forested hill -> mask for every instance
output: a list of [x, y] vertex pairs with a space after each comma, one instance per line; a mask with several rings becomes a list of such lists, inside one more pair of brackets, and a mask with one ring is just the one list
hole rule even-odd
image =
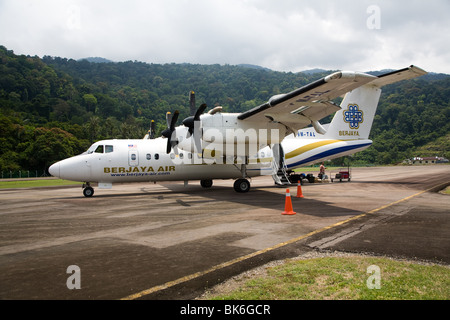
[[[55, 161], [84, 152], [93, 141], [108, 138], [142, 138], [147, 131], [151, 120], [156, 120], [158, 132], [165, 128], [165, 112], [179, 110], [181, 120], [189, 114], [188, 93], [195, 90], [197, 105], [206, 102], [209, 108], [220, 105], [228, 112], [240, 112], [266, 102], [272, 95], [288, 92], [333, 72], [313, 73], [292, 73], [276, 72], [261, 68], [249, 68], [245, 66], [174, 64], [151, 64], [139, 62], [95, 63], [84, 60], [78, 61], [46, 56], [42, 58], [19, 55], [0, 45], [0, 170], [42, 170]], [[384, 88], [371, 136], [375, 143], [372, 147], [354, 157], [355, 161], [380, 164], [399, 162], [406, 158], [414, 156], [418, 148], [427, 149], [428, 144], [433, 144], [435, 155], [450, 157], [448, 144], [450, 128], [450, 75], [432, 74], [420, 78], [391, 85]]]

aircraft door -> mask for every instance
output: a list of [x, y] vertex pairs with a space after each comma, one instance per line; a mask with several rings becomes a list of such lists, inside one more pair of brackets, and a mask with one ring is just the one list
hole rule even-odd
[[284, 167], [285, 163], [285, 157], [283, 148], [281, 144], [274, 144], [272, 147], [273, 156], [273, 160], [276, 161], [278, 166], [280, 167]]
[[129, 161], [129, 166], [134, 167], [138, 166], [139, 165], [139, 161], [138, 152], [137, 150], [130, 150], [129, 152], [128, 163]]

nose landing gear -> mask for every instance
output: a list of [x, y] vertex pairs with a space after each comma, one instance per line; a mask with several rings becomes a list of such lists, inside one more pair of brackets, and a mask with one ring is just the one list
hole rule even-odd
[[94, 193], [94, 189], [90, 186], [90, 182], [86, 182], [86, 183], [82, 185], [83, 191], [83, 195], [86, 197], [92, 197]]

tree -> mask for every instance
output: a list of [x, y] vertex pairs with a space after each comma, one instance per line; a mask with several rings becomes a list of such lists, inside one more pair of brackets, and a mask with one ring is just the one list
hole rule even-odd
[[89, 93], [90, 94], [84, 94], [83, 97], [83, 101], [86, 107], [87, 107], [87, 111], [90, 112], [96, 113], [97, 99], [94, 95]]
[[96, 140], [98, 140], [99, 134], [101, 129], [100, 118], [96, 116], [92, 116], [89, 120], [89, 122], [85, 125], [86, 129], [89, 134], [89, 138], [91, 143], [92, 143]]
[[46, 128], [40, 127], [35, 129], [34, 134], [34, 140], [29, 143], [27, 148], [22, 152], [22, 161], [26, 161], [28, 164], [28, 169], [41, 169], [39, 170], [47, 169], [52, 164], [57, 161], [73, 156], [82, 152], [82, 148], [78, 139], [77, 139], [71, 134], [61, 129], [57, 128], [48, 129]]
[[[18, 55], [0, 45], [0, 157], [10, 167], [30, 168], [35, 165], [30, 153], [25, 153], [34, 143], [36, 128], [58, 128], [72, 135], [73, 142], [81, 148], [97, 140], [105, 138], [140, 138], [147, 132], [151, 120], [155, 120], [158, 133], [166, 128], [165, 117], [166, 112], [180, 110], [180, 121], [189, 115], [188, 93], [193, 89], [196, 93], [197, 106], [205, 102], [209, 109], [221, 104], [226, 112], [243, 112], [267, 101], [273, 95], [289, 92], [330, 74], [332, 70], [317, 74], [289, 73], [227, 65], [159, 64], [149, 64], [140, 62], [96, 63], [47, 56], [43, 58]], [[427, 144], [432, 143], [450, 132], [450, 76], [431, 74], [420, 78], [392, 84], [384, 87], [370, 137], [374, 142], [372, 147], [355, 155], [352, 161], [375, 163], [395, 163]], [[450, 152], [446, 143], [438, 143], [442, 155]], [[60, 154], [70, 154], [71, 150], [66, 150]]]

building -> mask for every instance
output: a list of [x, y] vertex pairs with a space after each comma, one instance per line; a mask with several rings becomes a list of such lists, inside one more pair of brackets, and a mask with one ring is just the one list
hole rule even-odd
[[416, 165], [439, 164], [437, 163], [448, 163], [449, 161], [448, 159], [441, 157], [436, 157], [415, 157], [411, 159], [406, 160], [405, 162], [409, 164]]

